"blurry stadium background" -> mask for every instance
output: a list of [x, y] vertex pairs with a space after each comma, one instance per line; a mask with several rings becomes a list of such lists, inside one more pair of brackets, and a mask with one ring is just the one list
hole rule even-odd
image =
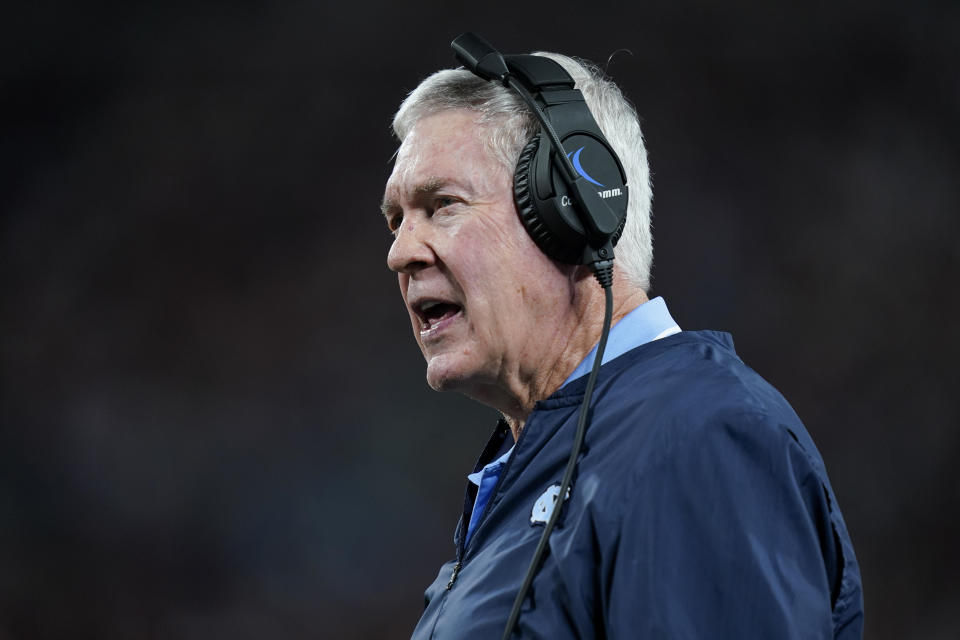
[[422, 609], [422, 591], [448, 556], [466, 475], [496, 418], [492, 412], [460, 397], [432, 393], [385, 255], [390, 240], [377, 209], [396, 144], [388, 129], [393, 110], [425, 74], [454, 63], [447, 43], [465, 29], [480, 32], [503, 51], [554, 50], [593, 59], [621, 85], [642, 116], [654, 177], [655, 294], [664, 296], [682, 327], [730, 330], [743, 359], [780, 389], [793, 404], [821, 448], [858, 552], [865, 586], [867, 639], [954, 639], [960, 632], [960, 405], [958, 401], [960, 234], [960, 4], [949, 2], [806, 3], [792, 8], [761, 2], [590, 3], [477, 7], [474, 3], [401, 3], [376, 0], [353, 4], [220, 2], [36, 3], [3, 10], [0, 65], [0, 638], [391, 638], [408, 636]]

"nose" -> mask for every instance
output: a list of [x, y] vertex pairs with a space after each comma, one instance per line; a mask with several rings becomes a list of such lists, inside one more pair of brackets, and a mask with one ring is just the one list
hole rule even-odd
[[433, 264], [435, 260], [435, 255], [426, 237], [428, 232], [423, 220], [417, 220], [415, 216], [408, 215], [403, 221], [397, 231], [393, 242], [388, 253], [387, 260], [388, 267], [395, 272], [411, 274]]

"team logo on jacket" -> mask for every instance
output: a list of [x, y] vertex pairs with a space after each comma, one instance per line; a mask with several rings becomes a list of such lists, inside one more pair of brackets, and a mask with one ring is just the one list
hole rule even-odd
[[[540, 495], [534, 504], [531, 514], [531, 525], [538, 524], [546, 524], [551, 516], [560, 491], [560, 483], [549, 486], [547, 490]], [[571, 491], [569, 486], [566, 492], [565, 501], [570, 498]]]

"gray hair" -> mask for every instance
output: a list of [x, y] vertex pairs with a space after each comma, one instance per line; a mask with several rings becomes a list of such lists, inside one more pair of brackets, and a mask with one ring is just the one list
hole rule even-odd
[[[553, 53], [538, 52], [534, 54], [550, 58], [564, 67], [574, 80], [576, 88], [582, 92], [589, 108], [623, 165], [631, 189], [625, 227], [616, 249], [617, 263], [629, 283], [645, 291], [649, 290], [653, 250], [650, 217], [652, 194], [646, 150], [637, 114], [620, 90], [599, 68], [588, 62]], [[430, 75], [413, 90], [402, 103], [393, 120], [393, 130], [401, 142], [421, 118], [452, 109], [465, 109], [478, 113], [477, 124], [485, 129], [484, 141], [490, 151], [512, 174], [522, 147], [539, 132], [539, 123], [516, 93], [499, 84], [483, 80], [464, 69], [445, 69]]]

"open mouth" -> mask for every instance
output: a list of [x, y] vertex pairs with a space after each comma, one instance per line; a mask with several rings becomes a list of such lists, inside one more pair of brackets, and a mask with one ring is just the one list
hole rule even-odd
[[462, 307], [455, 303], [436, 300], [427, 300], [414, 305], [414, 310], [420, 321], [420, 333], [422, 337], [427, 337], [440, 331], [462, 312]]

